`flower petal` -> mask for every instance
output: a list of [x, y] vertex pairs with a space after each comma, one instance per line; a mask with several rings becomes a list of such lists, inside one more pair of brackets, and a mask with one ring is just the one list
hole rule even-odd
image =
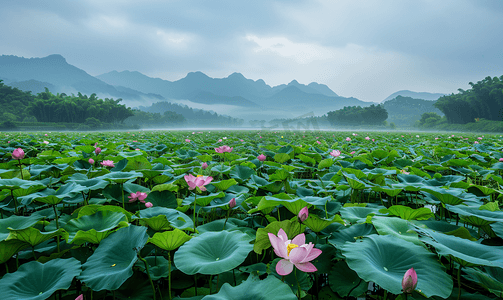
[[304, 233], [297, 235], [292, 241], [292, 243], [300, 246], [305, 244], [305, 234]]
[[294, 265], [300, 270], [304, 272], [316, 272], [317, 270], [317, 269], [312, 263], [308, 262], [304, 263], [298, 263]]
[[291, 262], [295, 264], [298, 263], [302, 263], [305, 257], [307, 256], [308, 252], [305, 248], [301, 247], [296, 247], [298, 248], [293, 248], [290, 252], [288, 257]]
[[288, 237], [284, 230], [281, 227], [278, 233], [278, 237], [283, 241], [287, 241], [288, 239]]
[[316, 248], [312, 248], [307, 254], [301, 262], [301, 263], [305, 263], [311, 261], [319, 256], [322, 252], [322, 250]]
[[288, 258], [287, 251], [287, 249], [283, 241], [278, 237], [271, 233], [268, 233], [269, 239], [277, 256], [284, 258]]
[[290, 274], [293, 270], [293, 266], [294, 266], [289, 260], [285, 259], [281, 259], [277, 264], [276, 267], [276, 271], [279, 275], [284, 276]]

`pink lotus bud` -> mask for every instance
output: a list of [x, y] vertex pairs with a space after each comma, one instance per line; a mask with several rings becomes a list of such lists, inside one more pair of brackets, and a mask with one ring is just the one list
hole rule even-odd
[[308, 209], [309, 208], [306, 207], [302, 208], [298, 214], [298, 218], [299, 222], [303, 222], [307, 219], [309, 215]]
[[236, 206], [236, 202], [235, 198], [232, 198], [229, 202], [229, 208], [231, 209], [235, 207]]
[[416, 288], [418, 279], [415, 271], [414, 268], [410, 268], [405, 274], [402, 281], [402, 289], [404, 293], [412, 293], [412, 291]]
[[346, 141], [350, 142], [352, 140], [348, 137], [347, 136]]
[[477, 141], [475, 141], [474, 144], [479, 144], [479, 142]]
[[94, 165], [95, 162], [91, 157], [88, 162], [92, 165]]
[[192, 141], [189, 139], [185, 139], [185, 142], [190, 143]]
[[49, 141], [43, 141], [44, 144], [48, 145], [49, 143]]
[[102, 149], [99, 147], [95, 148], [95, 151], [94, 151], [96, 155], [99, 155], [100, 154]]
[[337, 157], [341, 155], [341, 152], [338, 150], [334, 150], [329, 153], [329, 154], [334, 157]]
[[148, 208], [153, 207], [153, 204], [151, 202], [147, 202], [146, 204], [145, 202], [145, 206]]
[[366, 138], [365, 136], [365, 140], [369, 140], [371, 139], [367, 136]]
[[45, 136], [48, 136], [48, 134], [45, 134]]
[[205, 162], [203, 162], [201, 166], [201, 167], [204, 171], [208, 166], [209, 165]]
[[500, 158], [499, 161], [502, 162], [503, 162], [503, 158]]
[[18, 160], [20, 160], [24, 158], [25, 154], [23, 149], [19, 148], [15, 149], [12, 153], [12, 158]]
[[375, 142], [375, 139], [372, 139], [372, 142]]
[[258, 156], [257, 159], [262, 162], [266, 160], [266, 156], [263, 154], [262, 154]]
[[244, 140], [242, 139], [240, 139], [240, 142], [244, 142]]
[[353, 151], [350, 153], [352, 155], [356, 153], [357, 152]]
[[315, 141], [319, 144], [321, 144], [321, 142], [319, 141]]
[[77, 298], [74, 299], [76, 300], [84, 300], [83, 295], [84, 294], [80, 294]]

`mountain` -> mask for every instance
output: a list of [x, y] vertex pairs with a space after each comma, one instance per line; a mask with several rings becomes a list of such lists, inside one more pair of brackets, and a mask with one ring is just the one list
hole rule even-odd
[[34, 95], [45, 91], [45, 88], [47, 88], [51, 91], [56, 90], [55, 86], [50, 83], [46, 82], [37, 81], [37, 80], [30, 79], [30, 80], [14, 82], [9, 82], [9, 85], [13, 87], [17, 88], [23, 91], [29, 91]]
[[386, 102], [387, 101], [395, 98], [398, 96], [409, 97], [414, 99], [433, 100], [437, 100], [441, 97], [445, 95], [445, 94], [438, 93], [420, 92], [415, 92], [407, 90], [402, 90], [392, 94], [383, 100], [382, 102]]
[[40, 92], [40, 86], [48, 83], [50, 91], [54, 93], [67, 93], [67, 94], [80, 92], [89, 95], [93, 93], [120, 98], [135, 99], [140, 99], [147, 96], [137, 91], [124, 89], [120, 90], [113, 86], [104, 82], [97, 78], [92, 76], [83, 70], [67, 63], [65, 58], [58, 54], [54, 54], [41, 58], [27, 58], [10, 55], [4, 55], [0, 56], [0, 77], [5, 78], [5, 83], [20, 87], [25, 91], [30, 90], [34, 93]]
[[385, 108], [388, 113], [388, 123], [393, 122], [397, 125], [402, 125], [409, 126], [413, 125], [416, 121], [420, 119], [422, 114], [428, 112], [434, 112], [441, 116], [445, 115], [439, 110], [433, 105], [437, 102], [435, 101], [419, 99], [414, 99], [410, 97], [397, 96], [396, 98], [387, 101], [382, 104], [381, 105]]

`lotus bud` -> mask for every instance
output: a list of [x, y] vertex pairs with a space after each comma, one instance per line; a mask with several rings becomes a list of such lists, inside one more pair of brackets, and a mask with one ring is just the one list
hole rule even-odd
[[402, 289], [404, 293], [412, 293], [412, 291], [416, 288], [418, 279], [415, 271], [414, 268], [410, 268], [405, 274], [402, 281]]
[[301, 224], [303, 222], [308, 218], [309, 214], [308, 209], [309, 208], [306, 207], [302, 208], [298, 214], [298, 219]]
[[258, 156], [257, 159], [262, 162], [266, 160], [266, 156], [263, 154], [262, 154]]
[[92, 165], [94, 165], [95, 162], [91, 157], [88, 162]]
[[96, 155], [99, 155], [100, 154], [102, 149], [99, 147], [95, 148], [95, 151], [94, 151]]
[[236, 202], [235, 198], [232, 198], [229, 202], [229, 208], [231, 209], [235, 207], [236, 206]]
[[13, 159], [20, 160], [24, 158], [25, 154], [23, 149], [19, 148], [15, 149], [12, 153], [12, 155]]
[[208, 166], [209, 165], [205, 162], [203, 162], [201, 166], [201, 167], [204, 171]]
[[145, 202], [145, 206], [148, 208], [153, 207], [153, 204], [151, 202], [147, 202], [146, 204]]

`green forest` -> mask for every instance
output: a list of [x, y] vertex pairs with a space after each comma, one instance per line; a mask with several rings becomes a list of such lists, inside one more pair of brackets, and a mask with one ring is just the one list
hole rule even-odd
[[388, 117], [388, 112], [380, 105], [376, 105], [372, 104], [371, 106], [363, 108], [359, 106], [347, 106], [342, 109], [334, 111], [327, 112], [327, 119], [332, 126], [349, 125], [383, 125]]

